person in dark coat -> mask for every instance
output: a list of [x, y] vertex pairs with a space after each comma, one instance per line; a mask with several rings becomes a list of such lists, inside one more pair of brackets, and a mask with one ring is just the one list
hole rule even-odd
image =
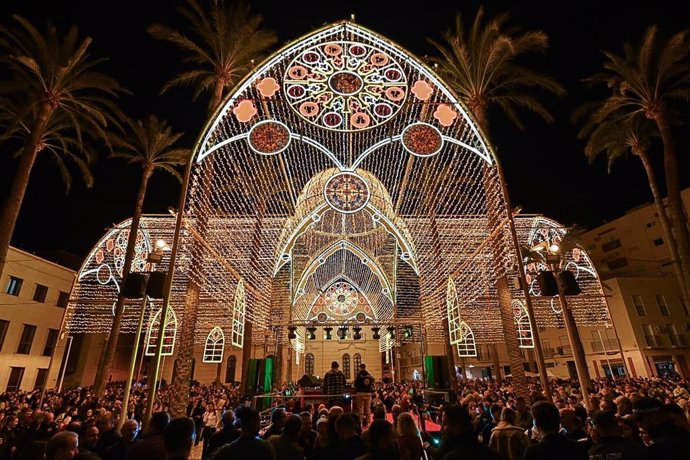
[[185, 417], [180, 417], [172, 420], [166, 427], [163, 432], [163, 442], [166, 460], [189, 460], [196, 433], [196, 427], [194, 422], [191, 418]]
[[591, 418], [591, 422], [595, 444], [588, 450], [589, 460], [604, 460], [608, 459], [629, 460], [643, 460], [647, 458], [647, 450], [642, 445], [622, 437], [622, 430], [616, 418], [616, 413], [613, 411], [596, 411]]
[[367, 448], [364, 442], [358, 433], [355, 417], [351, 414], [347, 413], [343, 413], [338, 416], [335, 422], [335, 430], [340, 443], [339, 447], [335, 451], [334, 460], [353, 460], [367, 453]]
[[479, 442], [474, 433], [474, 427], [472, 418], [466, 408], [458, 406], [450, 406], [444, 412], [442, 416], [442, 424], [444, 433], [440, 447], [433, 457], [436, 460], [460, 460], [471, 459], [494, 460], [501, 460], [500, 455]]
[[532, 406], [532, 413], [534, 420], [534, 426], [533, 431], [540, 437], [540, 441], [536, 444], [529, 446], [525, 452], [523, 460], [550, 460], [554, 459], [563, 460], [587, 460], [587, 455], [583, 448], [575, 442], [559, 434], [560, 424], [560, 416], [558, 408], [552, 403], [545, 401], [540, 401]]
[[644, 429], [653, 442], [648, 448], [650, 458], [668, 460], [686, 460], [690, 451], [690, 433], [677, 425], [661, 401], [648, 397], [644, 397], [634, 403], [632, 416], [643, 430]]
[[222, 428], [212, 435], [208, 443], [206, 452], [203, 455], [203, 459], [211, 458], [217, 451], [225, 445], [233, 442], [239, 438], [241, 434], [239, 430], [234, 426], [236, 419], [232, 410], [227, 410], [222, 415], [221, 420]]
[[340, 404], [342, 400], [342, 396], [345, 391], [346, 380], [344, 374], [339, 369], [339, 365], [337, 361], [333, 361], [330, 370], [325, 374], [322, 389], [324, 395], [327, 395], [329, 406]]
[[149, 424], [149, 431], [143, 440], [132, 447], [127, 454], [126, 460], [164, 460], [165, 455], [163, 443], [163, 431], [170, 422], [170, 418], [167, 412], [156, 412], [151, 417]]
[[260, 427], [260, 416], [258, 411], [250, 407], [240, 406], [235, 412], [235, 416], [239, 421], [241, 432], [241, 436], [236, 440], [230, 444], [223, 446], [212, 458], [212, 460], [237, 460], [241, 459], [256, 460], [275, 460], [275, 454], [273, 449], [269, 443], [257, 437]]

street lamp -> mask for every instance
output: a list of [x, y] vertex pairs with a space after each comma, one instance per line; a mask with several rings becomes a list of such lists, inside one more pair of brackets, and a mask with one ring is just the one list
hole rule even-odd
[[[118, 420], [118, 424], [117, 429], [120, 430], [124, 424], [127, 413], [128, 405], [136, 367], [138, 351], [140, 344], [146, 307], [148, 300], [152, 297], [162, 296], [161, 293], [149, 293], [149, 282], [152, 276], [166, 276], [165, 272], [150, 271], [144, 275], [144, 288], [142, 294], [142, 300], [140, 308], [140, 315], [134, 342], [132, 355], [130, 361], [130, 365], [128, 377], [125, 387], [122, 403], [122, 413]], [[158, 239], [155, 244], [155, 248], [153, 252], [149, 253], [147, 260], [152, 266], [162, 262], [165, 251], [171, 250], [164, 239]], [[165, 323], [165, 317], [161, 320]]]
[[566, 295], [578, 294], [580, 289], [573, 285], [574, 279], [571, 272], [560, 269], [562, 258], [562, 248], [557, 244], [545, 241], [531, 248], [533, 254], [539, 254], [551, 271], [542, 273], [545, 277], [548, 273], [552, 278], [556, 272], [555, 278], [557, 293], [561, 304], [565, 327], [575, 363], [576, 371], [584, 404], [588, 410], [592, 410], [588, 388], [591, 380], [585, 357], [584, 350], [573, 314], [567, 301]]

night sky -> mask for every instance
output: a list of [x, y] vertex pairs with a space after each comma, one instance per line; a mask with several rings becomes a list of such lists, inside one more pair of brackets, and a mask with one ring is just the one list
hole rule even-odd
[[[546, 56], [530, 59], [532, 68], [555, 76], [569, 92], [565, 98], [546, 97], [545, 101], [557, 120], [550, 126], [531, 114], [524, 115], [525, 132], [515, 129], [499, 112], [491, 113], [492, 141], [503, 162], [513, 202], [528, 213], [543, 213], [568, 225], [576, 223], [591, 227], [619, 216], [627, 210], [651, 200], [643, 170], [635, 158], [621, 159], [609, 176], [604, 159], [588, 166], [569, 116], [580, 102], [598, 96], [581, 84], [581, 79], [599, 70], [602, 60], [601, 49], [620, 52], [624, 41], [638, 42], [647, 25], [658, 24], [663, 32], [672, 34], [690, 26], [690, 15], [674, 1], [452, 1], [422, 0], [413, 8], [394, 2], [369, 0], [333, 2], [253, 1], [253, 10], [265, 17], [265, 26], [276, 31], [281, 45], [325, 24], [356, 15], [356, 22], [393, 40], [420, 57], [434, 52], [425, 37], [440, 38], [440, 32], [450, 27], [457, 10], [472, 19], [479, 4], [484, 4], [489, 15], [509, 11], [512, 24], [528, 29], [543, 29], [551, 38], [551, 50]], [[48, 19], [63, 30], [75, 23], [83, 33], [93, 37], [92, 54], [111, 59], [103, 68], [135, 94], [121, 98], [124, 111], [137, 118], [152, 113], [169, 120], [176, 130], [186, 132], [186, 143], [192, 146], [206, 122], [206, 98], [193, 102], [191, 90], [180, 89], [159, 97], [159, 87], [180, 69], [179, 51], [167, 43], [155, 41], [146, 34], [145, 27], [154, 22], [183, 26], [174, 8], [181, 0], [156, 1], [152, 0], [83, 1], [61, 0], [3, 0], [0, 4], [0, 21], [7, 26], [13, 13], [20, 13], [42, 29]], [[141, 171], [116, 160], [108, 160], [104, 154], [94, 169], [97, 184], [90, 190], [77, 180], [68, 196], [50, 158], [38, 158], [14, 235], [13, 245], [32, 251], [64, 249], [83, 257], [102, 235], [105, 229], [131, 215]], [[160, 173], [151, 181], [144, 211], [148, 213], [164, 213], [169, 206], [177, 206], [179, 185], [166, 173]], [[689, 137], [687, 130], [680, 126], [675, 132], [681, 158], [681, 179], [684, 187], [690, 186]], [[0, 146], [0, 194], [5, 197], [16, 165], [6, 147]], [[687, 122], [690, 111], [686, 106], [683, 117]]]

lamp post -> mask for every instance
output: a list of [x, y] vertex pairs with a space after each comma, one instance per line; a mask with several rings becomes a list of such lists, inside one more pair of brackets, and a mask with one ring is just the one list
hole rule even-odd
[[560, 271], [560, 266], [562, 258], [560, 247], [556, 244], [544, 244], [547, 253], [545, 259], [553, 272], [557, 273], [555, 277], [558, 293], [559, 300], [561, 304], [566, 331], [575, 363], [576, 371], [584, 404], [587, 410], [592, 410], [591, 403], [589, 396], [588, 386], [591, 380], [585, 357], [584, 350], [573, 314], [567, 301], [566, 293], [568, 287], [565, 280]]
[[[149, 299], [147, 291], [148, 289], [148, 283], [150, 276], [150, 272], [145, 279], [145, 287], [141, 303], [139, 320], [131, 357], [128, 378], [125, 387], [122, 403], [122, 413], [118, 420], [117, 428], [118, 432], [124, 424], [126, 418], [129, 400], [137, 362], [138, 352], [140, 345], [146, 306]], [[164, 240], [160, 239], [156, 242], [155, 251], [149, 254], [147, 261], [153, 265], [162, 262], [163, 254], [165, 250], [170, 250], [167, 244]]]

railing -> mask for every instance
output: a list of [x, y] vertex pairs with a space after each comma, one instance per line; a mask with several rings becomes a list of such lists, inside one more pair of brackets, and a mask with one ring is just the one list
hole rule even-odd
[[325, 402], [334, 399], [342, 399], [342, 404], [336, 404], [342, 407], [350, 405], [349, 406], [351, 412], [353, 409], [353, 397], [349, 394], [332, 395], [316, 394], [296, 394], [288, 396], [278, 393], [270, 393], [272, 394], [257, 395], [253, 397], [252, 404], [253, 408], [259, 406], [258, 402], [268, 399], [270, 402], [269, 407], [262, 412], [266, 412], [278, 407], [282, 407], [283, 405], [276, 404], [275, 401], [280, 399], [285, 400], [298, 399], [302, 401], [302, 404], [313, 401], [316, 402]]

